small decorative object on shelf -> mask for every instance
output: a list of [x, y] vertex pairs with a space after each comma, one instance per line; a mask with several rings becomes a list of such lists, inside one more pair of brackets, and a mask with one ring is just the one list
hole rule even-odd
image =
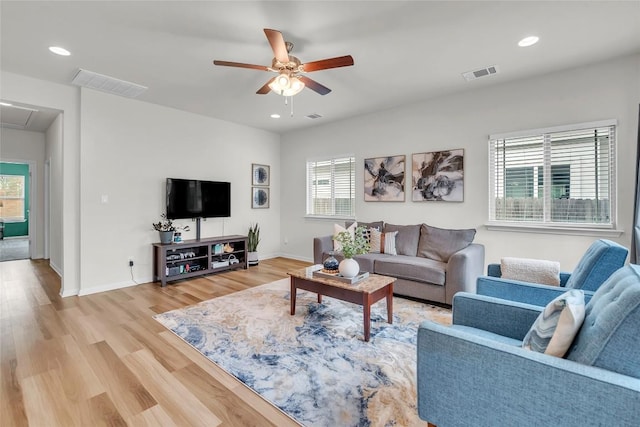
[[333, 250], [329, 252], [329, 256], [324, 260], [323, 265], [323, 271], [327, 273], [338, 273], [339, 261], [335, 258]]
[[172, 220], [167, 218], [166, 214], [161, 214], [161, 220], [157, 223], [152, 223], [154, 230], [158, 231], [160, 236], [160, 243], [165, 244], [169, 244], [173, 241], [174, 237], [174, 232], [177, 230], [190, 231], [189, 226], [177, 226], [173, 224]]

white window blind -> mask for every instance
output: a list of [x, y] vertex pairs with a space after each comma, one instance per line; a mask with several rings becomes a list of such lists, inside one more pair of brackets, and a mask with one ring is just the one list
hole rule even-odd
[[307, 215], [323, 217], [355, 217], [355, 160], [353, 156], [307, 161]]
[[615, 120], [596, 123], [574, 125], [502, 136], [491, 136], [489, 146], [490, 178], [489, 222], [511, 222], [553, 226], [566, 225], [605, 227], [614, 228], [615, 212]]

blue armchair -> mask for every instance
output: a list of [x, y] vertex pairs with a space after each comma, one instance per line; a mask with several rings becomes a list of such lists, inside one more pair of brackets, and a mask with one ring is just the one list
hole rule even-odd
[[559, 287], [501, 278], [500, 264], [489, 264], [488, 269], [488, 276], [480, 276], [477, 280], [477, 294], [484, 295], [541, 306], [545, 305], [568, 289], [583, 289], [587, 301], [592, 297], [594, 293], [613, 273], [624, 265], [628, 254], [628, 249], [612, 241], [604, 239], [594, 241], [585, 253], [572, 273], [560, 273], [560, 283]]
[[637, 334], [640, 329], [640, 267], [633, 265], [621, 268], [600, 287], [586, 307], [586, 319], [564, 359], [520, 348], [523, 338], [543, 308], [537, 306], [469, 293], [457, 293], [453, 302], [453, 325], [448, 327], [427, 320], [419, 326], [417, 349], [418, 412], [422, 419], [441, 427], [478, 425], [489, 426], [539, 425], [586, 426], [606, 425], [638, 426], [640, 418], [640, 341]]

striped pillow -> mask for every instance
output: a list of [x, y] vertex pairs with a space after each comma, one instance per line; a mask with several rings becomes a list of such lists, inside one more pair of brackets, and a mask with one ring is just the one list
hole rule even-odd
[[573, 289], [559, 296], [549, 303], [540, 314], [523, 340], [522, 347], [526, 349], [559, 357], [564, 357], [584, 321], [585, 313], [584, 293], [580, 290]]
[[392, 255], [396, 255], [397, 253], [395, 243], [396, 239], [397, 231], [383, 233], [376, 229], [370, 227], [369, 231], [369, 235], [370, 253], [384, 253]]

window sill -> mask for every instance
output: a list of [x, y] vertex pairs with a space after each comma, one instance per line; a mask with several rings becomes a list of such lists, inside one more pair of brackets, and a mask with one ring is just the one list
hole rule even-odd
[[545, 234], [577, 235], [584, 236], [609, 237], [620, 237], [625, 231], [611, 228], [599, 228], [579, 227], [548, 225], [505, 223], [485, 223], [485, 229], [492, 231], [504, 231], [528, 233]]
[[310, 215], [305, 215], [305, 219], [313, 220], [336, 221], [356, 221], [355, 217], [341, 216], [330, 216]]

